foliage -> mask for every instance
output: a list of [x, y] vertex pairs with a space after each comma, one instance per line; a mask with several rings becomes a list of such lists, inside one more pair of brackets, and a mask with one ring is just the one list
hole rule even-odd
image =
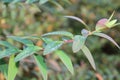
[[[48, 72], [47, 71], [47, 67], [42, 56], [38, 53], [42, 51], [43, 51], [43, 55], [49, 55], [49, 53], [55, 53], [60, 58], [67, 68], [73, 75], [74, 72], [72, 62], [70, 58], [68, 57], [66, 53], [58, 49], [63, 46], [61, 45], [68, 43], [66, 44], [72, 43], [72, 50], [74, 53], [78, 53], [81, 49], [82, 50], [86, 57], [89, 61], [93, 68], [94, 69], [96, 70], [95, 62], [94, 61], [90, 51], [89, 50], [86, 44], [87, 39], [89, 36], [96, 35], [105, 38], [109, 40], [113, 43], [120, 49], [119, 45], [110, 37], [102, 32], [103, 30], [111, 28], [116, 26], [120, 24], [115, 22], [117, 22], [117, 19], [111, 20], [113, 16], [114, 12], [110, 17], [109, 19], [100, 19], [97, 23], [94, 31], [90, 30], [89, 26], [81, 19], [77, 18], [79, 17], [71, 16], [65, 16], [65, 18], [68, 18], [76, 20], [82, 23], [86, 28], [81, 30], [81, 35], [73, 35], [72, 33], [65, 31], [57, 31], [46, 33], [41, 36], [27, 36], [23, 37], [13, 36], [7, 36], [7, 38], [9, 41], [0, 41], [0, 45], [3, 46], [3, 51], [0, 52], [0, 59], [10, 56], [8, 71], [8, 79], [14, 79], [14, 78], [17, 73], [17, 68], [15, 64], [16, 64], [16, 62], [20, 61], [28, 57], [29, 56], [34, 56], [34, 58], [37, 64], [40, 69], [42, 75], [44, 79], [45, 80], [47, 80], [47, 76]], [[11, 40], [15, 40], [17, 42], [23, 43], [22, 44], [23, 49], [17, 47], [13, 45], [12, 45], [10, 41], [13, 41]], [[39, 5], [49, 2], [51, 2], [57, 5], [57, 6], [61, 6], [55, 1], [45, 0], [40, 0], [39, 3], [41, 4]], [[37, 46], [34, 44], [36, 39], [42, 42], [42, 44], [41, 46]], [[38, 0], [27, 0], [26, 3], [30, 3], [30, 4], [38, 1]], [[50, 37], [55, 37], [53, 36], [61, 37], [57, 40], [54, 40]], [[6, 0], [2, 2], [5, 3], [11, 3], [11, 0]], [[14, 71], [16, 73], [10, 74], [12, 71], [9, 69], [14, 68], [15, 68]], [[12, 4], [13, 3], [19, 2], [19, 0], [12, 0]], [[14, 60], [14, 55], [16, 55], [15, 58]], [[22, 14], [24, 13], [21, 13], [22, 17], [23, 16]], [[65, 37], [65, 39], [62, 38]], [[32, 27], [32, 24], [31, 25]]]

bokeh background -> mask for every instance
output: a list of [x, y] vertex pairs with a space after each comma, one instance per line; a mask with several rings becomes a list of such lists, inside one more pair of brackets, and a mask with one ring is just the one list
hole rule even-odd
[[[81, 34], [81, 30], [86, 27], [80, 23], [74, 20], [65, 18], [62, 16], [69, 15], [70, 15], [78, 17], [85, 21], [88, 26], [89, 26], [91, 30], [94, 30], [97, 21], [102, 18], [109, 18], [113, 11], [115, 11], [115, 14], [113, 18], [117, 18], [119, 23], [120, 21], [120, 0], [61, 0], [63, 1], [58, 0], [52, 1], [54, 2], [48, 2], [42, 5], [36, 4], [38, 3], [30, 4], [20, 3], [14, 4], [4, 3], [0, 2], [0, 40], [6, 40], [11, 42], [19, 47], [21, 47], [21, 45], [6, 38], [6, 36], [11, 35], [20, 36], [24, 36], [35, 35], [40, 36], [45, 33], [54, 31], [58, 31], [63, 30], [68, 31], [74, 34]], [[62, 46], [62, 50], [64, 50], [71, 58], [74, 66], [75, 74], [73, 75], [72, 76], [60, 60], [53, 54], [52, 54], [45, 56], [47, 64], [49, 68], [49, 79], [47, 80], [120, 80], [120, 50], [111, 43], [105, 39], [94, 36], [90, 36], [87, 40], [86, 44], [90, 50], [94, 58], [97, 67], [97, 71], [94, 71], [86, 58], [81, 51], [76, 54], [73, 53], [71, 49], [71, 44]], [[38, 68], [32, 59], [33, 58], [26, 58], [20, 65], [20, 67], [18, 75], [17, 75], [15, 80], [42, 80], [42, 78], [40, 74], [39, 75], [39, 70]], [[110, 36], [120, 45], [120, 26], [117, 26], [109, 30], [105, 30], [104, 33], [108, 34]], [[36, 45], [41, 46], [43, 42], [36, 40], [34, 40], [34, 41]], [[1, 72], [0, 75], [0, 80], [5, 80], [4, 76]], [[6, 57], [5, 60], [7, 60]]]

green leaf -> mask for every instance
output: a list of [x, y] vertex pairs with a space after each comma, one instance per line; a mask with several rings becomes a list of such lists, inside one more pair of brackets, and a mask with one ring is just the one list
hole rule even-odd
[[96, 69], [95, 63], [90, 51], [89, 50], [85, 45], [82, 49], [83, 52], [89, 61], [92, 66], [95, 71]]
[[16, 68], [16, 64], [14, 60], [14, 55], [11, 55], [10, 58], [8, 68], [8, 79], [6, 80], [14, 80], [15, 77], [18, 71], [17, 66]]
[[6, 41], [0, 41], [0, 45], [2, 45], [9, 48], [15, 48], [13, 45]]
[[25, 36], [21, 38], [26, 39], [41, 39], [39, 40], [43, 39], [39, 36]]
[[34, 55], [35, 61], [36, 61], [39, 68], [41, 72], [44, 79], [45, 80], [47, 80], [47, 76], [48, 72], [47, 71], [47, 67], [42, 56], [38, 55]]
[[7, 36], [7, 37], [17, 41], [22, 43], [27, 46], [32, 45], [34, 45], [32, 41], [27, 39], [21, 38], [23, 37], [11, 36]]
[[62, 46], [63, 42], [64, 41], [54, 41], [52, 42], [47, 44], [47, 45], [44, 50], [43, 54], [45, 55], [50, 53], [56, 50], [60, 47]]
[[26, 48], [20, 53], [15, 57], [15, 60], [16, 62], [29, 56], [35, 53], [41, 49], [40, 47], [36, 46], [29, 46]]
[[76, 20], [80, 22], [84, 25], [87, 26], [87, 24], [81, 19], [77, 17], [73, 16], [63, 16], [66, 18], [70, 18]]
[[39, 3], [41, 5], [46, 3], [47, 2], [49, 1], [47, 0], [40, 0]]
[[80, 35], [76, 35], [73, 40], [73, 42], [72, 49], [74, 53], [78, 52], [84, 45], [86, 40], [86, 37]]
[[9, 3], [13, 1], [14, 0], [2, 0], [2, 2], [7, 3]]
[[42, 40], [47, 44], [53, 42], [53, 40], [49, 38], [43, 37]]
[[50, 0], [50, 2], [56, 5], [59, 9], [60, 10], [64, 10], [64, 8], [56, 1]]
[[109, 28], [113, 27], [113, 26], [117, 21], [117, 19], [115, 19], [111, 21], [106, 23], [106, 26]]
[[0, 59], [11, 55], [17, 53], [21, 51], [15, 48], [10, 49], [12, 48], [8, 49], [7, 49], [0, 52]]
[[2, 59], [0, 59], [0, 73], [1, 71], [4, 75], [7, 80], [7, 78], [8, 66], [8, 64]]
[[114, 10], [113, 12], [109, 18], [108, 21], [109, 22], [112, 18], [115, 12]]
[[12, 4], [13, 3], [21, 2], [21, 0], [13, 0]]
[[74, 74], [74, 71], [73, 66], [71, 60], [66, 54], [66, 53], [60, 50], [58, 50], [54, 52], [59, 56], [59, 57], [65, 65], [69, 71], [73, 74]]
[[95, 33], [92, 34], [98, 36], [99, 36], [107, 39], [113, 43], [114, 44], [120, 49], [120, 47], [112, 38], [107, 35], [103, 33], [99, 33], [95, 32]]
[[52, 32], [44, 34], [41, 36], [45, 36], [56, 35], [67, 36], [68, 37], [73, 38], [73, 34], [69, 32], [65, 31], [54, 31], [56, 32]]
[[26, 3], [30, 4], [35, 2], [39, 0], [27, 0]]
[[120, 23], [117, 23], [112, 26], [114, 27], [120, 25]]

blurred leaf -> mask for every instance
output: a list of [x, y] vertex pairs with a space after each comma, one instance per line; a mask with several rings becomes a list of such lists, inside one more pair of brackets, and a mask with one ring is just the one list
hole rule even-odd
[[108, 21], [109, 23], [112, 18], [115, 12], [114, 10], [113, 12], [109, 18]]
[[65, 31], [54, 31], [56, 32], [52, 32], [44, 34], [41, 36], [45, 36], [56, 35], [67, 36], [68, 37], [73, 38], [73, 34], [69, 32]]
[[37, 66], [38, 65], [44, 79], [45, 80], [47, 80], [47, 73], [48, 75], [46, 63], [44, 61], [43, 57], [39, 55], [34, 55], [35, 61], [37, 62]]
[[7, 80], [14, 80], [15, 77], [18, 71], [18, 68], [17, 70], [16, 64], [14, 60], [14, 55], [11, 55], [10, 58], [8, 68], [8, 76]]
[[97, 31], [103, 29], [107, 27], [106, 24], [108, 20], [109, 19], [103, 18], [99, 20], [96, 24], [95, 30]]
[[[4, 2], [4, 3], [9, 3], [12, 2], [13, 0], [2, 0], [2, 2]], [[1, 0], [0, 0], [1, 1]]]
[[13, 0], [13, 3], [16, 3], [22, 1], [20, 0]]
[[117, 23], [112, 26], [114, 27], [120, 25], [120, 23]]
[[0, 59], [0, 73], [1, 71], [4, 75], [6, 79], [7, 78], [8, 66], [8, 64], [2, 59]]
[[41, 5], [46, 3], [47, 2], [49, 1], [47, 0], [40, 0], [39, 2]]
[[18, 49], [12, 48], [13, 49], [9, 48], [11, 49], [6, 49], [0, 52], [0, 59], [11, 55], [16, 53], [20, 52]]
[[54, 52], [59, 56], [59, 57], [65, 65], [69, 71], [73, 74], [74, 74], [74, 71], [71, 59], [69, 59], [71, 58], [67, 56], [66, 53], [60, 50], [58, 50]]
[[35, 53], [40, 50], [41, 50], [41, 48], [37, 46], [29, 46], [26, 48], [20, 53], [15, 57], [15, 60], [16, 62], [29, 56]]
[[98, 36], [99, 36], [107, 39], [113, 43], [114, 44], [120, 49], [119, 45], [110, 37], [107, 35], [103, 33], [99, 33], [95, 32], [95, 33], [92, 34]]
[[82, 36], [87, 37], [89, 35], [89, 31], [85, 29], [82, 29], [81, 32]]
[[109, 28], [113, 27], [113, 26], [117, 21], [117, 19], [115, 19], [111, 21], [106, 23], [106, 26]]
[[24, 39], [20, 37], [14, 36], [9, 36], [7, 37], [17, 41], [22, 43], [27, 46], [32, 45], [34, 45], [32, 41], [27, 39]]
[[25, 36], [21, 38], [25, 39], [43, 39], [41, 37], [35, 36]]
[[60, 10], [64, 10], [64, 9], [58, 2], [50, 0], [52, 1], [49, 1], [56, 5], [59, 9]]
[[81, 19], [77, 17], [73, 16], [63, 16], [66, 18], [70, 18], [76, 20], [80, 22], [84, 25], [87, 26], [87, 24]]
[[15, 48], [13, 45], [6, 41], [0, 41], [0, 45], [7, 46], [5, 47], [11, 48]]
[[79, 35], [75, 35], [73, 42], [72, 49], [74, 53], [78, 52], [84, 45], [85, 43], [86, 37]]
[[45, 55], [50, 53], [56, 50], [60, 47], [62, 46], [63, 42], [64, 41], [54, 41], [52, 42], [47, 44], [47, 45], [44, 50], [43, 54]]
[[35, 2], [39, 0], [25, 0], [27, 1], [25, 2], [30, 4]]
[[96, 69], [95, 63], [90, 51], [89, 50], [86, 46], [83, 46], [82, 50], [85, 55], [89, 61], [92, 66], [95, 71]]
[[49, 38], [43, 37], [42, 39], [45, 43], [49, 44], [47, 43], [53, 42], [53, 40]]

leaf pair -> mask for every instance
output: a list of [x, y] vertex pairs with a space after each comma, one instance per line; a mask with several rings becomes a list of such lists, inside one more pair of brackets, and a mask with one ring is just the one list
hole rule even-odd
[[89, 50], [85, 45], [85, 42], [87, 37], [79, 35], [76, 35], [74, 38], [73, 42], [72, 49], [74, 53], [79, 52], [77, 51], [82, 50], [85, 55], [92, 66], [94, 70], [95, 69], [96, 71], [95, 63], [90, 51]]
[[17, 41], [22, 43], [27, 46], [24, 50], [21, 51], [21, 53], [19, 53], [15, 58], [16, 63], [18, 61], [31, 55], [42, 49], [41, 47], [35, 46], [34, 45], [32, 41], [30, 40], [19, 37], [13, 36], [7, 36], [10, 38]]
[[26, 48], [20, 53], [15, 57], [15, 60], [16, 62], [21, 60], [35, 53], [40, 50], [41, 50], [41, 48], [37, 46], [29, 46]]
[[[43, 41], [45, 41], [47, 45], [45, 47], [43, 54], [45, 55], [50, 53], [56, 50], [60, 47], [61, 47], [64, 42], [62, 41], [54, 41], [50, 39], [44, 38], [43, 39]], [[43, 37], [47, 36], [57, 35], [62, 36], [66, 36], [70, 38], [73, 38], [73, 34], [69, 32], [65, 31], [57, 31], [48, 33], [42, 35]]]

